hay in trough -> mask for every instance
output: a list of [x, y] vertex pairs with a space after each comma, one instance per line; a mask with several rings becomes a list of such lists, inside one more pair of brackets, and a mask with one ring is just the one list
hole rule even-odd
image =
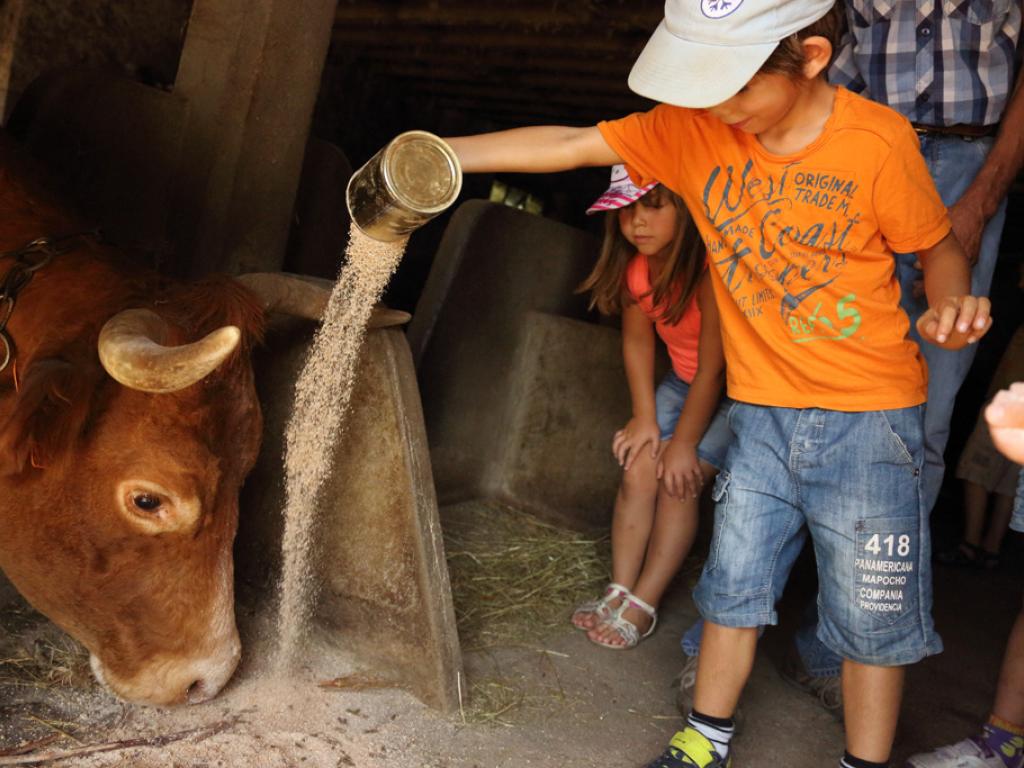
[[494, 501], [472, 501], [446, 508], [444, 512], [444, 537], [460, 641], [464, 650], [476, 650], [496, 646], [522, 645], [537, 641], [557, 630], [569, 630], [571, 610], [577, 603], [593, 597], [609, 579], [610, 548], [608, 536], [589, 536], [550, 525], [530, 515]]

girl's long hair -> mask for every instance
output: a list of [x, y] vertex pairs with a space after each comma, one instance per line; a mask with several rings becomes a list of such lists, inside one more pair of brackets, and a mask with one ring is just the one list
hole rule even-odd
[[[644, 199], [654, 196], [660, 196], [675, 207], [678, 215], [678, 226], [676, 234], [669, 246], [667, 257], [659, 273], [651, 275], [651, 296], [655, 307], [660, 309], [659, 320], [671, 325], [678, 323], [695, 292], [705, 264], [705, 247], [681, 197], [663, 185], [659, 185], [646, 194]], [[625, 239], [619, 226], [618, 211], [610, 211], [605, 214], [605, 233], [600, 254], [593, 270], [578, 288], [577, 293], [591, 291], [589, 306], [607, 315], [620, 313], [625, 305], [632, 302], [625, 279], [627, 265], [636, 253], [636, 248]], [[633, 205], [643, 204], [640, 200]]]

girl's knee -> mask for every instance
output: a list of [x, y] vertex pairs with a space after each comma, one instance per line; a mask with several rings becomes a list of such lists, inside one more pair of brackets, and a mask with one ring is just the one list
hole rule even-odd
[[656, 475], [656, 464], [648, 457], [639, 457], [628, 470], [623, 472], [620, 488], [620, 493], [627, 496], [639, 494], [650, 495], [656, 494], [658, 489], [658, 481]]
[[670, 495], [668, 491], [664, 486], [660, 486], [657, 491], [657, 502], [656, 511], [659, 516], [665, 516], [669, 519], [677, 518], [681, 520], [696, 520], [698, 513], [698, 499], [691, 496], [678, 497]]

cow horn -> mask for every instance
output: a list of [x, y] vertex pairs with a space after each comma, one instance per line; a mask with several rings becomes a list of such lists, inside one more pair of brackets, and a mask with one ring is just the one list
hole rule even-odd
[[[317, 277], [284, 273], [248, 273], [234, 278], [259, 298], [265, 310], [315, 320], [321, 320], [334, 285], [332, 281]], [[376, 328], [400, 325], [408, 322], [412, 316], [405, 312], [378, 306], [373, 309], [369, 323], [369, 328]]]
[[195, 342], [179, 346], [164, 346], [168, 333], [167, 323], [157, 314], [146, 309], [129, 309], [116, 314], [105, 323], [99, 335], [98, 348], [101, 363], [110, 376], [128, 388], [153, 393], [166, 393], [181, 390], [202, 379], [219, 366], [237, 347], [241, 338], [240, 330], [234, 326], [221, 327]]

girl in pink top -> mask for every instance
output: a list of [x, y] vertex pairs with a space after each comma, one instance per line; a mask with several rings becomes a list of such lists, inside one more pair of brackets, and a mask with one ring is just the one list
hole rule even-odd
[[[624, 471], [612, 518], [612, 581], [601, 598], [576, 608], [571, 621], [595, 643], [614, 649], [631, 648], [654, 631], [661, 597], [688, 553], [696, 533], [698, 500], [702, 487], [720, 467], [732, 436], [722, 412], [716, 412], [724, 382], [724, 364], [717, 312], [707, 272], [703, 245], [680, 197], [661, 185], [633, 186], [623, 165], [613, 167], [611, 186], [587, 212], [605, 211], [607, 223], [602, 251], [595, 268], [579, 289], [592, 291], [591, 305], [606, 314], [622, 312], [623, 355], [632, 401], [632, 418], [613, 436], [612, 449]], [[655, 335], [665, 342], [673, 368], [655, 390]]]

